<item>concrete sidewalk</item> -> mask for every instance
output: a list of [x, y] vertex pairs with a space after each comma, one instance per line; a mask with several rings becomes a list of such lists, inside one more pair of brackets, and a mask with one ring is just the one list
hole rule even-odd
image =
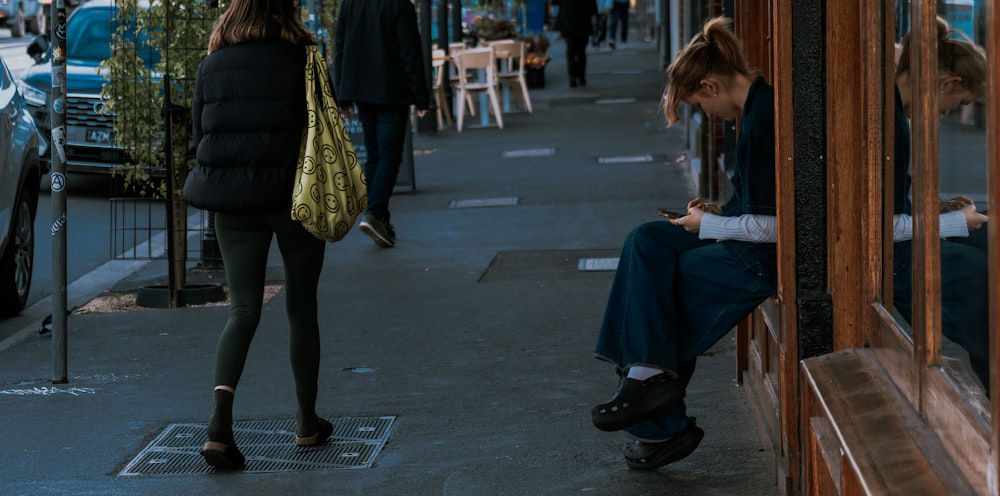
[[[613, 271], [578, 271], [581, 258], [615, 258], [626, 234], [637, 224], [656, 218], [656, 207], [681, 207], [692, 194], [692, 179], [673, 159], [681, 154], [681, 129], [667, 130], [657, 107], [663, 83], [653, 45], [631, 42], [627, 51], [589, 53], [588, 87], [569, 89], [559, 40], [554, 40], [545, 89], [531, 91], [535, 113], [508, 113], [504, 129], [482, 128], [415, 136], [416, 194], [394, 196], [391, 209], [399, 241], [394, 249], [379, 249], [358, 231], [329, 246], [320, 288], [323, 343], [319, 411], [353, 433], [310, 453], [295, 449], [285, 428], [295, 419], [294, 389], [288, 363], [283, 291], [267, 303], [235, 404], [239, 445], [250, 457], [247, 473], [206, 473], [194, 450], [210, 410], [215, 342], [228, 314], [224, 306], [74, 315], [69, 318], [69, 384], [51, 385], [51, 338], [34, 336], [0, 353], [0, 409], [6, 422], [0, 430], [0, 495], [334, 494], [339, 495], [763, 495], [777, 492], [744, 391], [736, 385], [733, 335], [724, 339], [701, 359], [688, 393], [688, 409], [707, 433], [703, 443], [691, 457], [651, 473], [628, 470], [621, 457], [625, 434], [600, 432], [590, 424], [589, 407], [612, 396], [617, 380], [609, 365], [591, 358]], [[111, 289], [131, 290], [166, 273], [165, 265], [155, 261]], [[159, 447], [143, 463], [129, 464], [152, 443]], [[271, 255], [273, 278], [280, 284], [280, 257]]]

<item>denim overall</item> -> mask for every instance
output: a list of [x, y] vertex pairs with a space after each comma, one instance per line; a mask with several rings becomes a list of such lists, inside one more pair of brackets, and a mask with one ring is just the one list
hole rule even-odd
[[[941, 294], [941, 318], [942, 334], [969, 352], [972, 367], [984, 387], [989, 387], [989, 332], [987, 235], [985, 227], [971, 232], [968, 238], [949, 238], [941, 240], [940, 248]], [[895, 112], [895, 160], [894, 194], [895, 213], [911, 214], [912, 208], [909, 193], [911, 183], [910, 170], [910, 134], [898, 87], [897, 86]], [[906, 321], [912, 323], [912, 309], [913, 273], [911, 240], [894, 243], [894, 306]]]
[[[773, 243], [703, 240], [671, 222], [653, 221], [638, 226], [625, 239], [595, 351], [595, 357], [613, 363], [619, 375], [625, 376], [628, 368], [635, 365], [659, 368], [676, 374], [686, 388], [693, 374], [697, 357], [709, 349], [768, 297], [776, 294], [776, 251]], [[747, 214], [775, 215], [774, 124], [773, 88], [759, 77], [752, 82], [743, 111], [736, 147], [735, 170], [732, 177], [733, 193], [723, 210], [725, 217]], [[683, 402], [666, 414], [630, 427], [624, 431], [641, 440], [651, 442], [661, 441], [689, 426], [695, 420], [687, 415]]]

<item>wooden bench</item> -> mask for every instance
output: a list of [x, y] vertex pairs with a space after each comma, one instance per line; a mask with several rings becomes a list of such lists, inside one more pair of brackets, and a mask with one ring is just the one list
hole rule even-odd
[[976, 493], [941, 445], [939, 439], [891, 381], [871, 349], [849, 349], [801, 361], [801, 380], [803, 452], [803, 493], [813, 495], [963, 495]]

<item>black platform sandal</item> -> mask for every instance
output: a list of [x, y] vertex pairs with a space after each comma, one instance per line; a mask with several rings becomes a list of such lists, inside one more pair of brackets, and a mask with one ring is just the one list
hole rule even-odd
[[685, 395], [685, 389], [682, 384], [665, 373], [661, 373], [642, 381], [629, 378], [623, 380], [615, 397], [611, 401], [592, 407], [592, 421], [597, 428], [604, 431], [617, 431], [664, 413], [682, 401]]
[[331, 436], [333, 432], [333, 427], [330, 422], [322, 418], [317, 419], [318, 425], [317, 432], [311, 436], [301, 437], [296, 434], [295, 443], [299, 446], [315, 446], [325, 443]]
[[245, 458], [234, 442], [229, 444], [209, 441], [204, 444], [200, 453], [205, 459], [207, 464], [214, 467], [222, 469], [242, 469], [245, 465]]
[[693, 423], [685, 429], [671, 436], [662, 442], [652, 443], [635, 440], [625, 446], [624, 453], [626, 464], [631, 468], [637, 470], [653, 470], [685, 458], [695, 451], [704, 436], [704, 431]]

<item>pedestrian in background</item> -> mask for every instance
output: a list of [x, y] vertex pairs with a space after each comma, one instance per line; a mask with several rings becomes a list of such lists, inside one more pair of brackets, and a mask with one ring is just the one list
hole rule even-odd
[[586, 50], [594, 25], [594, 18], [598, 13], [596, 0], [551, 0], [552, 6], [559, 6], [555, 25], [556, 30], [560, 31], [566, 45], [567, 68], [570, 87], [584, 86], [587, 84], [586, 77], [586, 67], [587, 59]]
[[389, 209], [389, 201], [397, 180], [408, 126], [410, 105], [416, 105], [419, 117], [423, 117], [429, 107], [430, 96], [414, 6], [409, 0], [344, 0], [340, 7], [336, 26], [333, 71], [333, 81], [344, 120], [354, 118], [354, 105], [363, 130], [367, 158], [364, 168], [368, 191], [368, 206], [358, 227], [379, 246], [388, 248], [395, 245], [396, 237]]
[[611, 9], [611, 4], [612, 0], [598, 0], [598, 12], [594, 18], [594, 23], [593, 32], [591, 38], [591, 44], [595, 50], [600, 50], [602, 46], [607, 40], [608, 26], [608, 19]]
[[728, 18], [711, 18], [667, 68], [667, 87], [662, 108], [669, 125], [678, 120], [678, 106], [682, 102], [709, 115], [739, 121], [731, 196], [722, 208], [695, 197], [684, 212], [668, 216], [671, 220], [647, 222], [632, 230], [624, 243], [594, 355], [613, 364], [619, 377], [618, 391], [610, 401], [592, 408], [593, 425], [604, 431], [625, 430], [632, 438], [623, 451], [626, 464], [632, 469], [651, 470], [687, 457], [697, 448], [705, 433], [687, 413], [684, 400], [698, 357], [725, 336], [763, 301], [776, 293], [776, 203], [774, 147], [774, 90], [762, 77], [752, 74], [738, 38], [727, 28]]
[[208, 441], [201, 452], [209, 466], [230, 469], [242, 468], [246, 460], [236, 445], [232, 428], [234, 395], [261, 316], [269, 246], [276, 235], [284, 266], [286, 310], [290, 328], [290, 356], [298, 405], [295, 444], [309, 446], [325, 442], [332, 435], [332, 424], [316, 415], [320, 353], [320, 339], [317, 312], [317, 288], [326, 246], [290, 216], [293, 185], [303, 132], [307, 124], [305, 85], [306, 46], [314, 41], [301, 22], [297, 0], [234, 0], [213, 27], [206, 58], [198, 70], [192, 107], [194, 137], [197, 144], [197, 164], [188, 177], [183, 191], [187, 203], [215, 213], [215, 229], [226, 272], [231, 301], [229, 318], [218, 341], [214, 371], [214, 406], [207, 426]]
[[609, 26], [608, 31], [608, 45], [613, 51], [616, 47], [616, 41], [617, 29], [620, 25], [620, 32], [621, 48], [626, 50], [627, 46], [628, 29], [630, 2], [629, 0], [612, 0]]

